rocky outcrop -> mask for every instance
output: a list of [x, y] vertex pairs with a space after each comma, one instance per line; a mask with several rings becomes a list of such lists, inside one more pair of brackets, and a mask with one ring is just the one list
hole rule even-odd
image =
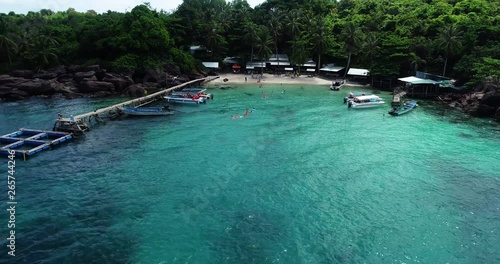
[[97, 81], [82, 81], [79, 85], [78, 87], [81, 92], [86, 93], [107, 92], [113, 92], [114, 90], [114, 86], [112, 83]]
[[146, 93], [144, 88], [142, 84], [135, 84], [128, 87], [125, 92], [128, 96], [133, 97], [140, 97], [145, 95]]
[[13, 77], [18, 77], [22, 78], [29, 79], [33, 78], [34, 74], [33, 71], [29, 70], [14, 70], [16, 71], [12, 71], [9, 75]]
[[[86, 72], [76, 72], [74, 75], [74, 79], [76, 82], [80, 82], [86, 79], [88, 80], [93, 77], [95, 77], [95, 71], [88, 71]], [[95, 80], [97, 80], [96, 78]]]
[[122, 91], [134, 83], [131, 77], [129, 76], [123, 76], [115, 74], [112, 74], [106, 73], [105, 77], [101, 80], [104, 82], [108, 82], [113, 84], [116, 91], [120, 92]]
[[[164, 88], [174, 86], [190, 80], [203, 77], [203, 75], [198, 74], [190, 76], [181, 74], [179, 68], [175, 65], [167, 63], [163, 65], [163, 69], [148, 69], [141, 74], [135, 75], [131, 72], [113, 73], [109, 73], [98, 65], [83, 66], [75, 65], [59, 66], [45, 70], [36, 71], [26, 70], [17, 70], [13, 71], [8, 74], [0, 75], [0, 99], [11, 100], [18, 100], [34, 96], [51, 96], [57, 94], [61, 94], [68, 98], [74, 98], [92, 96], [107, 96], [115, 94], [124, 94], [133, 97], [141, 96], [155, 92]], [[135, 79], [138, 83], [133, 83]]]
[[457, 95], [449, 96], [451, 95], [445, 95], [441, 98], [444, 102], [446, 98], [451, 98], [455, 99], [449, 104], [449, 106], [461, 109], [463, 111], [473, 116], [480, 117], [496, 117], [500, 115], [499, 111], [500, 107], [500, 87], [496, 86], [492, 84], [484, 84], [477, 87], [473, 92], [462, 95], [457, 98]]

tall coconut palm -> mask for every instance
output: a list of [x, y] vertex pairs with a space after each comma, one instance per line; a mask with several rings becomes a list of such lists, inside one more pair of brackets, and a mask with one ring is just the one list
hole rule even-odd
[[26, 61], [34, 62], [38, 66], [42, 67], [50, 65], [52, 63], [57, 61], [58, 57], [56, 53], [56, 48], [59, 44], [55, 39], [46, 35], [40, 34], [30, 38], [29, 43], [26, 49], [22, 55]]
[[246, 32], [247, 32], [244, 37], [246, 40], [250, 42], [251, 46], [251, 59], [250, 57], [251, 62], [253, 62], [254, 52], [254, 47], [256, 43], [258, 36], [258, 25], [252, 22], [251, 22], [246, 25]]
[[[303, 15], [303, 10], [301, 9], [294, 9], [296, 10], [292, 10], [287, 18], [286, 23], [286, 25], [291, 32], [292, 36], [292, 41], [294, 41], [295, 43], [296, 35], [300, 30], [302, 25]], [[292, 50], [292, 58], [295, 54], [295, 46], [297, 45], [293, 45]]]
[[[256, 45], [255, 45], [258, 51], [259, 57], [261, 60], [263, 62], [268, 59], [271, 52], [272, 52], [270, 47], [272, 46], [273, 42], [269, 34], [269, 32], [265, 27], [261, 27], [258, 29], [257, 38]], [[262, 72], [260, 73], [263, 74], [263, 68], [265, 67], [261, 67]]]
[[[380, 40], [377, 36], [373, 34], [369, 34], [365, 40], [364, 41], [362, 46], [363, 46], [364, 53], [366, 57], [369, 61], [369, 69], [371, 73], [373, 69], [373, 58], [377, 53], [380, 48], [379, 44]], [[372, 85], [373, 87], [373, 76], [371, 77]]]
[[448, 59], [451, 55], [457, 52], [462, 46], [461, 40], [463, 32], [459, 30], [453, 23], [449, 25], [444, 27], [440, 32], [437, 39], [437, 44], [440, 48], [444, 50], [445, 54], [445, 63], [443, 69], [443, 76], [445, 76]]
[[[281, 34], [281, 32], [283, 24], [282, 22], [283, 14], [280, 10], [276, 8], [273, 8], [269, 10], [269, 28], [274, 38], [275, 54], [277, 57], [278, 51], [278, 38]], [[278, 66], [279, 64], [279, 59], [277, 58]]]
[[358, 51], [361, 41], [360, 34], [358, 28], [352, 23], [348, 23], [344, 28], [342, 35], [344, 39], [344, 48], [345, 50], [348, 54], [348, 61], [344, 75], [344, 80], [346, 76], [350, 66], [352, 54]]
[[[294, 63], [300, 65], [305, 63], [310, 56], [311, 49], [310, 44], [310, 39], [304, 34], [300, 36], [292, 42], [293, 47], [295, 50], [291, 58]], [[298, 70], [299, 76], [300, 74], [300, 67], [299, 65]]]
[[426, 63], [426, 61], [417, 55], [413, 52], [412, 51], [409, 55], [410, 63], [413, 69], [412, 69], [415, 74], [418, 70], [418, 67], [425, 63]]
[[363, 50], [366, 57], [369, 61], [370, 66], [373, 62], [373, 58], [377, 53], [380, 48], [380, 40], [377, 36], [373, 34], [369, 34], [363, 43]]
[[312, 37], [314, 45], [314, 49], [315, 49], [318, 55], [318, 73], [321, 66], [321, 56], [328, 39], [328, 29], [325, 22], [323, 18], [318, 18], [314, 20], [313, 25], [316, 25], [313, 29]]
[[223, 38], [219, 31], [219, 26], [216, 22], [212, 21], [210, 28], [208, 31], [207, 36], [206, 34], [208, 44], [210, 48], [211, 52], [210, 58], [212, 59], [216, 49], [217, 49], [220, 44], [224, 42]]
[[8, 37], [4, 35], [0, 35], [0, 49], [4, 49], [7, 54], [8, 59], [10, 67], [12, 65], [11, 54], [11, 52], [15, 52], [14, 53], [18, 50], [18, 46], [17, 45], [13, 40]]

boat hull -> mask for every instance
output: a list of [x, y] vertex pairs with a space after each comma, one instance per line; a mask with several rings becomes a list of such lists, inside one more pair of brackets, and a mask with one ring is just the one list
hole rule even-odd
[[339, 86], [334, 85], [330, 86], [330, 89], [335, 91], [339, 91], [342, 87], [343, 88], [344, 85], [343, 84], [341, 85], [337, 85]]
[[364, 104], [360, 104], [352, 102], [349, 103], [353, 103], [352, 104], [350, 108], [359, 109], [369, 108], [373, 108], [378, 107], [384, 104], [385, 104], [385, 102], [371, 103]]
[[393, 116], [397, 116], [405, 114], [409, 112], [414, 109], [417, 105], [416, 101], [410, 101], [412, 102], [403, 105], [393, 110], [388, 112], [389, 114]]
[[192, 104], [199, 104], [206, 103], [206, 99], [202, 98], [197, 99], [187, 98], [180, 98], [164, 97], [165, 100], [167, 100], [167, 102], [175, 103]]
[[128, 115], [137, 116], [159, 116], [172, 115], [175, 113], [172, 111], [167, 111], [160, 107], [153, 107], [149, 108], [120, 108], [120, 110], [124, 113]]

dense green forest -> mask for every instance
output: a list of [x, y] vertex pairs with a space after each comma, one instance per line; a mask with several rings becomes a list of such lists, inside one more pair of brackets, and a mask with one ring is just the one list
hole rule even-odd
[[61, 13], [47, 10], [25, 14], [0, 14], [0, 72], [7, 72], [14, 69], [40, 69], [62, 64], [100, 64], [113, 70], [138, 70], [157, 66], [164, 62], [172, 62], [178, 65], [185, 74], [202, 68], [199, 60], [192, 57], [188, 51], [190, 45], [203, 45], [211, 51], [203, 60], [220, 61], [227, 56], [237, 56], [247, 60], [252, 58], [267, 59], [271, 53], [287, 53], [294, 63], [303, 63], [312, 57], [318, 64], [332, 63], [343, 66], [369, 68], [374, 78], [393, 78], [412, 74], [417, 70], [443, 75], [458, 79], [460, 83], [473, 83], [486, 76], [500, 76], [500, 0], [269, 0], [252, 9], [245, 0], [237, 0], [227, 3], [223, 0], [186, 0], [172, 13], [156, 10], [147, 3], [137, 6], [128, 13], [109, 12], [101, 14], [91, 10], [83, 13], [70, 9]]

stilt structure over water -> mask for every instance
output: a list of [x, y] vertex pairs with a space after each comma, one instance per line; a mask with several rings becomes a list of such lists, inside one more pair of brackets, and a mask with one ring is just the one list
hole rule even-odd
[[54, 146], [70, 140], [73, 138], [72, 134], [60, 132], [47, 131], [27, 129], [18, 129], [20, 130], [1, 136], [0, 137], [0, 155], [10, 155], [13, 150], [15, 155], [16, 156], [23, 157], [24, 160], [33, 155], [41, 151], [52, 148]]
[[104, 116], [113, 118], [120, 114], [119, 107], [140, 107], [154, 102], [163, 98], [164, 95], [192, 84], [207, 82], [219, 78], [219, 76], [211, 76], [190, 81], [164, 90], [148, 95], [142, 97], [117, 104], [107, 107], [95, 110], [95, 111], [82, 114], [69, 118], [60, 118], [55, 122], [53, 130], [56, 131], [69, 132], [75, 134], [76, 137], [89, 129], [89, 125], [92, 120], [99, 121]]
[[392, 102], [392, 106], [398, 106], [401, 104], [401, 100], [405, 95], [406, 97], [406, 92], [404, 91], [400, 92], [396, 92], [396, 90], [393, 96]]

